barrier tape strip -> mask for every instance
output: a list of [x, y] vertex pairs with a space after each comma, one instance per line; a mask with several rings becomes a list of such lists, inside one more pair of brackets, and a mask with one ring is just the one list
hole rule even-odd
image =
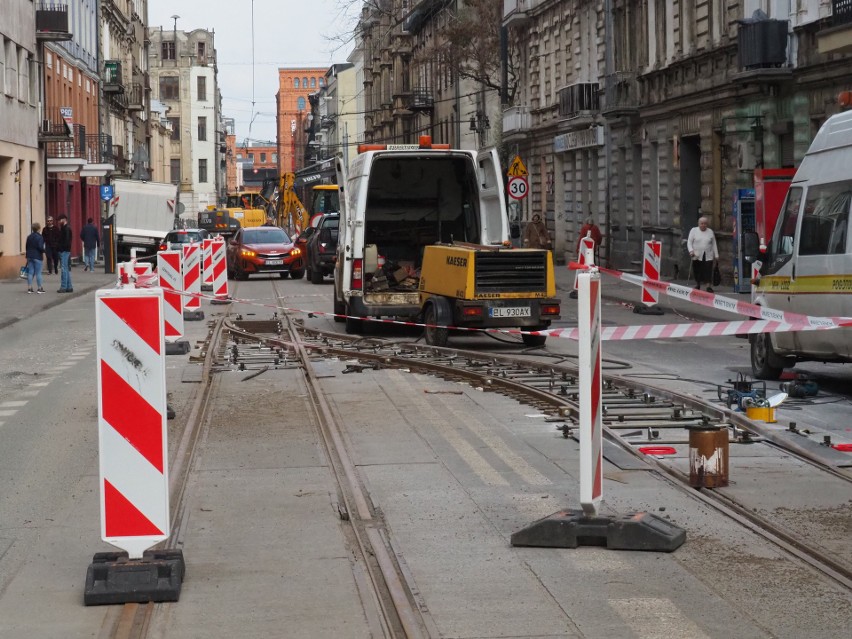
[[[613, 326], [602, 328], [601, 339], [607, 341], [620, 341], [650, 339], [670, 339], [696, 337], [709, 337], [778, 332], [829, 330], [852, 325], [852, 319], [813, 317], [764, 309], [759, 306], [678, 285], [652, 280], [610, 269], [598, 268], [601, 272], [640, 286], [645, 283], [669, 295], [694, 303], [748, 315], [754, 311], [766, 311], [767, 318], [721, 322]], [[264, 303], [251, 299], [228, 297], [227, 301], [280, 311], [303, 314], [312, 317], [340, 318], [411, 327], [428, 328], [442, 328], [462, 332], [511, 335], [518, 336], [529, 335], [550, 337], [577, 341], [580, 337], [578, 328], [560, 328], [535, 331], [507, 328], [487, 328], [433, 325], [414, 321], [383, 318], [354, 316]], [[144, 287], [157, 285], [156, 275], [139, 275], [135, 286]], [[223, 301], [212, 294], [174, 291], [182, 295], [201, 299]], [[717, 298], [728, 302], [720, 306], [715, 305]], [[570, 268], [578, 268], [577, 263], [571, 263]], [[732, 311], [731, 307], [745, 310]]]

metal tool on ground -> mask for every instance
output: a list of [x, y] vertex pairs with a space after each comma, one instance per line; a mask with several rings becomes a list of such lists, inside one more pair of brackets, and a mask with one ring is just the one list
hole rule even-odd
[[756, 382], [747, 378], [743, 373], [738, 373], [736, 380], [726, 380], [730, 387], [729, 389], [722, 385], [717, 385], [717, 395], [720, 401], [724, 401], [731, 410], [745, 412], [747, 403], [751, 402], [752, 405], [759, 400], [766, 398], [766, 383], [763, 381]]
[[781, 383], [779, 387], [781, 391], [787, 393], [791, 398], [802, 399], [816, 396], [819, 391], [818, 383], [814, 380], [801, 376], [792, 381]]

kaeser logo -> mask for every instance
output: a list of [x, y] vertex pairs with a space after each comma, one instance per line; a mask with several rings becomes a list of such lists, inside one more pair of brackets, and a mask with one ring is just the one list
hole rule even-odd
[[467, 266], [467, 257], [449, 256], [446, 259], [447, 265], [465, 267]]

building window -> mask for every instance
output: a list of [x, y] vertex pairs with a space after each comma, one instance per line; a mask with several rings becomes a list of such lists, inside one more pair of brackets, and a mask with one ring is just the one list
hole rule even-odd
[[197, 54], [198, 62], [202, 64], [206, 64], [206, 42], [197, 42]]
[[294, 78], [294, 88], [298, 89], [299, 87], [300, 89], [300, 82], [299, 78]]
[[249, 153], [248, 156], [249, 161], [252, 163], [254, 163], [255, 157], [253, 153]]
[[170, 171], [171, 183], [175, 184], [179, 184], [181, 178], [180, 174], [181, 170], [181, 162], [180, 158], [172, 158], [170, 161]]
[[161, 56], [163, 60], [176, 60], [175, 49], [175, 41], [165, 41], [161, 43]]
[[278, 159], [278, 154], [276, 153], [272, 153], [271, 158], [271, 162], [276, 163], [277, 163]]
[[197, 76], [197, 101], [206, 101], [206, 76]]
[[264, 152], [260, 153], [260, 163], [265, 163], [266, 161], [266, 153], [262, 153]]
[[207, 172], [207, 159], [199, 159], [198, 169], [199, 173], [199, 183], [205, 183], [208, 181]]
[[311, 88], [315, 88], [316, 86], [316, 78], [314, 77], [312, 77], [310, 81], [310, 84]]
[[305, 111], [306, 107], [306, 101], [304, 97], [299, 97], [297, 101], [297, 110], [300, 111]]
[[207, 116], [203, 116], [198, 118], [198, 141], [207, 141]]
[[302, 88], [308, 88], [309, 84], [308, 83], [308, 79], [307, 77], [303, 77], [302, 82], [303, 82], [302, 86], [304, 87]]
[[159, 98], [162, 100], [179, 100], [179, 78], [176, 76], [162, 76], [159, 81], [160, 91]]
[[170, 123], [172, 127], [171, 140], [180, 141], [180, 117], [169, 117], [167, 118]]
[[319, 78], [319, 86], [321, 87], [325, 86], [325, 79], [323, 78]]

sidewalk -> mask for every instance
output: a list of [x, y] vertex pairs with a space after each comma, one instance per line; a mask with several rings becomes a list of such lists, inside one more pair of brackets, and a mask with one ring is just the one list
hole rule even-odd
[[96, 264], [94, 272], [86, 272], [80, 264], [72, 265], [71, 272], [73, 293], [56, 293], [60, 285], [60, 274], [43, 274], [43, 286], [45, 294], [27, 294], [27, 280], [23, 278], [0, 280], [0, 329], [4, 328], [71, 299], [81, 296], [93, 290], [114, 284], [117, 275], [105, 274], [103, 263]]

